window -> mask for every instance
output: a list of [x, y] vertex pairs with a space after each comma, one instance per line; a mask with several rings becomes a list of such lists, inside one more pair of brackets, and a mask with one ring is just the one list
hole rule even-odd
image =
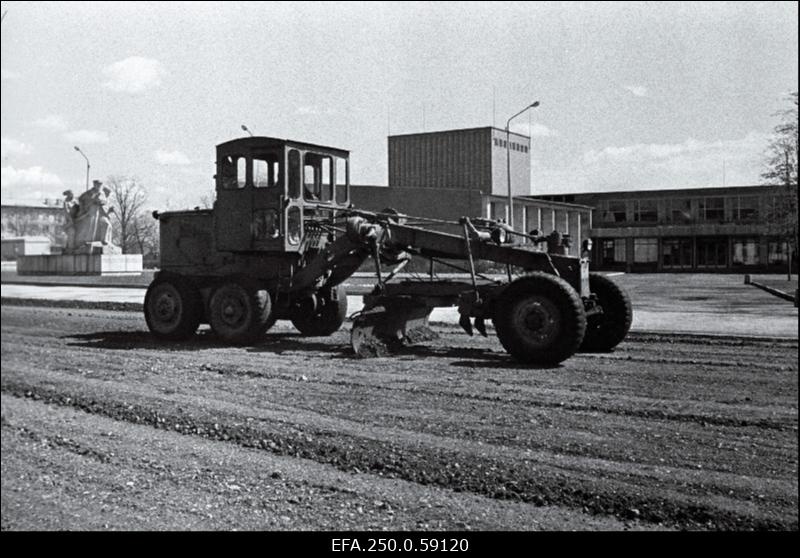
[[239, 156], [226, 155], [219, 164], [219, 174], [221, 178], [221, 187], [224, 189], [239, 189], [244, 188], [246, 181], [246, 158]]
[[756, 196], [742, 196], [734, 199], [734, 211], [733, 218], [737, 221], [754, 221], [758, 219], [758, 212], [759, 198]]
[[333, 181], [332, 161], [331, 157], [307, 152], [304, 156], [303, 173], [303, 186], [304, 198], [308, 200], [331, 201], [333, 196]]
[[758, 265], [759, 261], [758, 249], [759, 245], [758, 239], [754, 238], [735, 238], [733, 241], [733, 259], [732, 264], [735, 266], [747, 266]]
[[606, 239], [602, 241], [602, 250], [601, 259], [603, 265], [610, 265], [622, 263], [626, 262], [626, 243], [625, 239]]
[[636, 200], [634, 203], [634, 222], [657, 222], [658, 218], [657, 204], [657, 200]]
[[505, 204], [501, 202], [491, 202], [490, 207], [490, 214], [489, 218], [495, 220], [505, 220], [506, 216], [506, 211]]
[[718, 268], [727, 266], [727, 257], [728, 245], [727, 238], [711, 237], [697, 237], [697, 267], [710, 268]]
[[767, 261], [768, 265], [775, 265], [785, 263], [788, 261], [788, 242], [773, 238], [768, 241], [768, 252]]
[[296, 199], [300, 197], [301, 186], [300, 185], [301, 181], [300, 170], [300, 153], [296, 150], [292, 149], [289, 153], [289, 167], [288, 171], [289, 189], [289, 196]]
[[700, 201], [699, 210], [701, 219], [707, 221], [716, 221], [723, 222], [725, 217], [724, 212], [724, 198], [720, 197], [715, 197], [711, 198], [702, 198]]
[[342, 158], [337, 157], [336, 160], [335, 176], [336, 184], [336, 203], [346, 203], [348, 200], [347, 183], [348, 185], [347, 166], [347, 160]]
[[276, 154], [265, 154], [254, 157], [253, 162], [253, 185], [257, 188], [263, 188], [274, 187], [280, 184], [279, 168], [280, 170], [279, 156]]
[[321, 157], [321, 193], [320, 197], [321, 201], [333, 201], [333, 174], [332, 161], [331, 157]]
[[689, 199], [668, 199], [668, 205], [669, 209], [667, 215], [668, 220], [673, 223], [682, 224], [690, 223], [692, 221], [691, 200]]
[[692, 242], [691, 238], [668, 238], [663, 240], [662, 245], [662, 264], [665, 269], [683, 269], [692, 267]]
[[658, 256], [658, 240], [655, 238], [636, 238], [634, 241], [634, 262], [639, 263], [646, 263], [657, 262]]
[[602, 221], [609, 223], [619, 223], [627, 221], [626, 214], [626, 207], [624, 201], [610, 201], [605, 203], [606, 207], [603, 213]]

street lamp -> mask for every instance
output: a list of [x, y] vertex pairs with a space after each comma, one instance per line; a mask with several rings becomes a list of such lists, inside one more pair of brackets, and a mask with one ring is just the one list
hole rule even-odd
[[253, 137], [253, 133], [250, 131], [246, 125], [242, 124], [241, 127], [242, 130], [247, 132], [250, 136], [251, 137]]
[[507, 167], [508, 211], [508, 225], [513, 229], [514, 225], [513, 220], [513, 200], [511, 184], [510, 165], [510, 134], [509, 129], [511, 120], [520, 115], [529, 109], [534, 108], [539, 106], [539, 101], [535, 101], [508, 119], [506, 126], [506, 139], [507, 161]]
[[86, 161], [86, 189], [88, 192], [89, 186], [89, 181], [90, 165], [88, 157], [85, 154], [78, 146], [74, 146], [74, 149], [82, 155]]

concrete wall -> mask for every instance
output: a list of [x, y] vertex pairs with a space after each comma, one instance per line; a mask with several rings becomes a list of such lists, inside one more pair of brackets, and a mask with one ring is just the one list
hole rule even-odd
[[491, 182], [491, 192], [486, 192], [495, 195], [508, 195], [508, 161], [510, 157], [511, 169], [511, 190], [513, 196], [531, 195], [530, 162], [530, 141], [528, 137], [513, 133], [509, 133], [509, 140], [514, 146], [507, 149], [506, 134], [504, 130], [492, 129], [491, 156], [492, 175]]
[[[472, 217], [478, 217], [483, 215], [483, 196], [479, 190], [468, 190], [417, 188], [395, 188], [375, 186], [351, 186], [351, 200], [356, 208], [374, 211], [380, 211], [387, 208], [392, 208], [402, 213], [412, 216], [419, 216], [448, 221], [457, 221], [461, 216]], [[435, 229], [460, 234], [460, 229], [456, 226]]]

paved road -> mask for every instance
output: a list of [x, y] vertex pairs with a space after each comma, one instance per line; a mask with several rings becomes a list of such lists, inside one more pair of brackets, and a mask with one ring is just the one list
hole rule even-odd
[[[764, 297], [768, 302], [761, 310], [754, 312], [752, 308], [742, 309], [731, 308], [721, 312], [719, 307], [709, 304], [704, 305], [699, 302], [693, 305], [692, 310], [659, 308], [641, 308], [634, 297], [634, 311], [632, 331], [672, 332], [676, 333], [798, 338], [798, 312], [790, 304], [774, 302], [770, 295], [748, 287], [743, 291], [756, 298]], [[3, 297], [35, 299], [143, 303], [145, 288], [125, 288], [42, 286], [14, 285], [4, 284], [0, 288]], [[457, 308], [439, 308], [432, 313], [430, 321], [443, 323], [456, 324], [458, 320]], [[361, 296], [348, 296], [349, 312], [356, 312], [362, 308]]]

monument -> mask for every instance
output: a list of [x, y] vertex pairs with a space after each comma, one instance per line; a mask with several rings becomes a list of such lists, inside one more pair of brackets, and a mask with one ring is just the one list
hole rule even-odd
[[67, 189], [63, 194], [64, 198], [66, 245], [60, 255], [21, 256], [17, 262], [17, 274], [24, 275], [123, 275], [142, 273], [142, 254], [121, 254], [120, 248], [113, 244], [112, 237], [113, 228], [110, 216], [115, 211], [109, 200], [111, 189], [103, 186], [101, 181], [95, 180], [92, 188], [83, 193], [76, 200], [72, 191]]

